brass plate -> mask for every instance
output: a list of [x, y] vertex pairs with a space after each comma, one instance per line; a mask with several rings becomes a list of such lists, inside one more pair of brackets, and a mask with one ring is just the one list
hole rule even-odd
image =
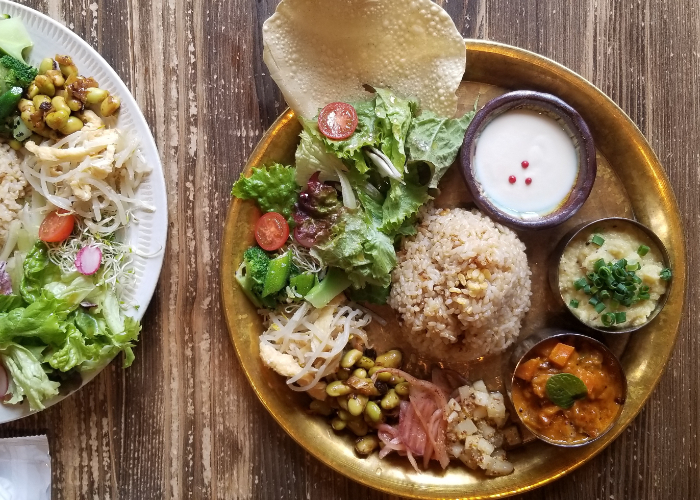
[[[580, 212], [565, 224], [552, 230], [520, 234], [528, 248], [528, 259], [533, 272], [533, 306], [525, 321], [522, 335], [526, 336], [542, 325], [566, 326], [569, 319], [554, 307], [546, 281], [547, 256], [560, 236], [570, 227], [582, 221], [605, 216], [634, 217], [655, 231], [669, 250], [674, 276], [667, 305], [650, 325], [629, 336], [614, 336], [605, 340], [619, 354], [629, 383], [628, 399], [620, 419], [613, 430], [600, 440], [578, 449], [561, 449], [536, 441], [508, 453], [516, 472], [505, 477], [487, 478], [454, 462], [445, 472], [435, 465], [422, 473], [416, 473], [405, 458], [391, 456], [381, 461], [375, 454], [366, 459], [357, 458], [350, 435], [336, 435], [325, 420], [305, 414], [308, 397], [287, 389], [284, 379], [263, 366], [258, 355], [258, 339], [262, 326], [254, 308], [234, 283], [234, 274], [244, 250], [254, 242], [252, 226], [259, 213], [252, 203], [233, 200], [227, 217], [222, 254], [222, 298], [230, 335], [243, 370], [260, 401], [290, 436], [321, 462], [356, 481], [391, 494], [426, 499], [462, 498], [467, 499], [503, 497], [533, 489], [559, 478], [591, 459], [617, 437], [638, 413], [656, 385], [671, 354], [677, 335], [685, 298], [686, 272], [684, 233], [677, 204], [666, 174], [646, 140], [625, 113], [589, 82], [557, 63], [525, 50], [486, 41], [467, 40], [467, 68], [460, 91], [460, 113], [470, 108], [479, 94], [481, 104], [507, 90], [528, 89], [549, 92], [561, 98], [580, 112], [592, 131], [597, 148], [599, 171], [591, 196]], [[273, 161], [292, 163], [300, 127], [292, 112], [287, 111], [268, 130], [249, 158], [246, 169]], [[456, 167], [442, 183], [443, 190], [436, 203], [442, 206], [467, 205], [470, 200]], [[506, 355], [467, 366], [471, 378], [485, 377], [489, 386], [501, 386]], [[396, 324], [391, 322], [385, 328], [375, 326], [371, 333], [380, 345], [397, 345]], [[414, 371], [430, 362], [415, 353], [410, 353]]]

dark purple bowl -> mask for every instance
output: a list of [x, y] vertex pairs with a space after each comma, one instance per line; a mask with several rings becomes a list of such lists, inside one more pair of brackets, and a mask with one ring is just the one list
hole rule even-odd
[[[532, 91], [514, 91], [495, 98], [477, 112], [466, 133], [460, 155], [461, 171], [477, 206], [495, 220], [517, 229], [543, 229], [552, 227], [562, 223], [574, 215], [581, 207], [589, 196], [596, 176], [597, 168], [595, 149], [590, 131], [584, 120], [577, 111], [560, 99], [550, 94]], [[483, 191], [480, 184], [474, 176], [472, 163], [478, 139], [485, 127], [494, 119], [504, 113], [515, 109], [527, 109], [543, 113], [557, 120], [574, 142], [578, 157], [579, 169], [577, 178], [568, 198], [553, 212], [534, 219], [523, 220], [505, 212], [495, 205]]]

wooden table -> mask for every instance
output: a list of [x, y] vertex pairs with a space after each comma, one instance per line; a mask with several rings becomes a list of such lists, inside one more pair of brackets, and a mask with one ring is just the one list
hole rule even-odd
[[[170, 238], [159, 286], [147, 312], [134, 366], [124, 372], [116, 362], [73, 397], [39, 414], [0, 427], [1, 437], [47, 432], [51, 446], [54, 498], [136, 499], [179, 498], [333, 499], [390, 498], [338, 475], [308, 455], [279, 428], [257, 400], [240, 370], [224, 323], [220, 304], [219, 247], [231, 186], [259, 137], [286, 105], [262, 61], [261, 25], [276, 6], [272, 0], [31, 0], [24, 3], [64, 23], [98, 50], [131, 88], [153, 131], [162, 157], [169, 197]], [[576, 0], [444, 0], [444, 5], [465, 37], [485, 38], [528, 49], [556, 60], [589, 79], [622, 107], [647, 137], [671, 178], [688, 233], [690, 270], [700, 266], [698, 247], [700, 232], [698, 177], [700, 158], [700, 7], [697, 0], [652, 1]], [[687, 308], [674, 354], [657, 390], [633, 424], [605, 452], [568, 477], [523, 497], [555, 499], [687, 499], [700, 497], [700, 354], [698, 308], [700, 288], [691, 275]]]

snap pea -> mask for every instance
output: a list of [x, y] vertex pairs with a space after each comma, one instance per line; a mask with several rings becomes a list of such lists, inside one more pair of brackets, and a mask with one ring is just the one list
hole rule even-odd
[[23, 89], [20, 87], [12, 87], [0, 96], [0, 120], [3, 120], [12, 114], [17, 108], [18, 103], [22, 98]]
[[294, 287], [297, 293], [304, 296], [312, 289], [315, 283], [316, 278], [314, 274], [310, 273], [304, 273], [296, 276], [290, 279], [290, 286]]
[[284, 288], [288, 281], [291, 268], [291, 252], [288, 252], [271, 260], [264, 280], [263, 290], [261, 296], [265, 297], [278, 292]]

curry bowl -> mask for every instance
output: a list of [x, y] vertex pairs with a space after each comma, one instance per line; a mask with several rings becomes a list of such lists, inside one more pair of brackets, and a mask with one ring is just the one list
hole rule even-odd
[[[608, 217], [583, 223], [570, 230], [557, 244], [548, 264], [548, 281], [553, 294], [583, 328], [599, 332], [619, 334], [634, 332], [650, 323], [664, 307], [672, 285], [672, 273], [668, 251], [658, 236], [646, 226], [634, 220], [620, 217]], [[613, 314], [621, 318], [624, 314], [624, 321], [609, 321]]]
[[492, 218], [516, 229], [544, 229], [559, 225], [573, 216], [582, 206], [591, 192], [596, 176], [597, 166], [594, 142], [587, 124], [576, 110], [556, 96], [540, 92], [521, 90], [507, 93], [490, 100], [477, 112], [466, 133], [460, 155], [461, 172], [477, 206]]
[[545, 329], [527, 338], [516, 347], [511, 358], [513, 373], [509, 381], [508, 393], [520, 423], [539, 439], [552, 445], [568, 448], [584, 446], [601, 438], [612, 429], [622, 413], [627, 394], [627, 380], [619, 360], [605, 344], [589, 336], [565, 330]]

